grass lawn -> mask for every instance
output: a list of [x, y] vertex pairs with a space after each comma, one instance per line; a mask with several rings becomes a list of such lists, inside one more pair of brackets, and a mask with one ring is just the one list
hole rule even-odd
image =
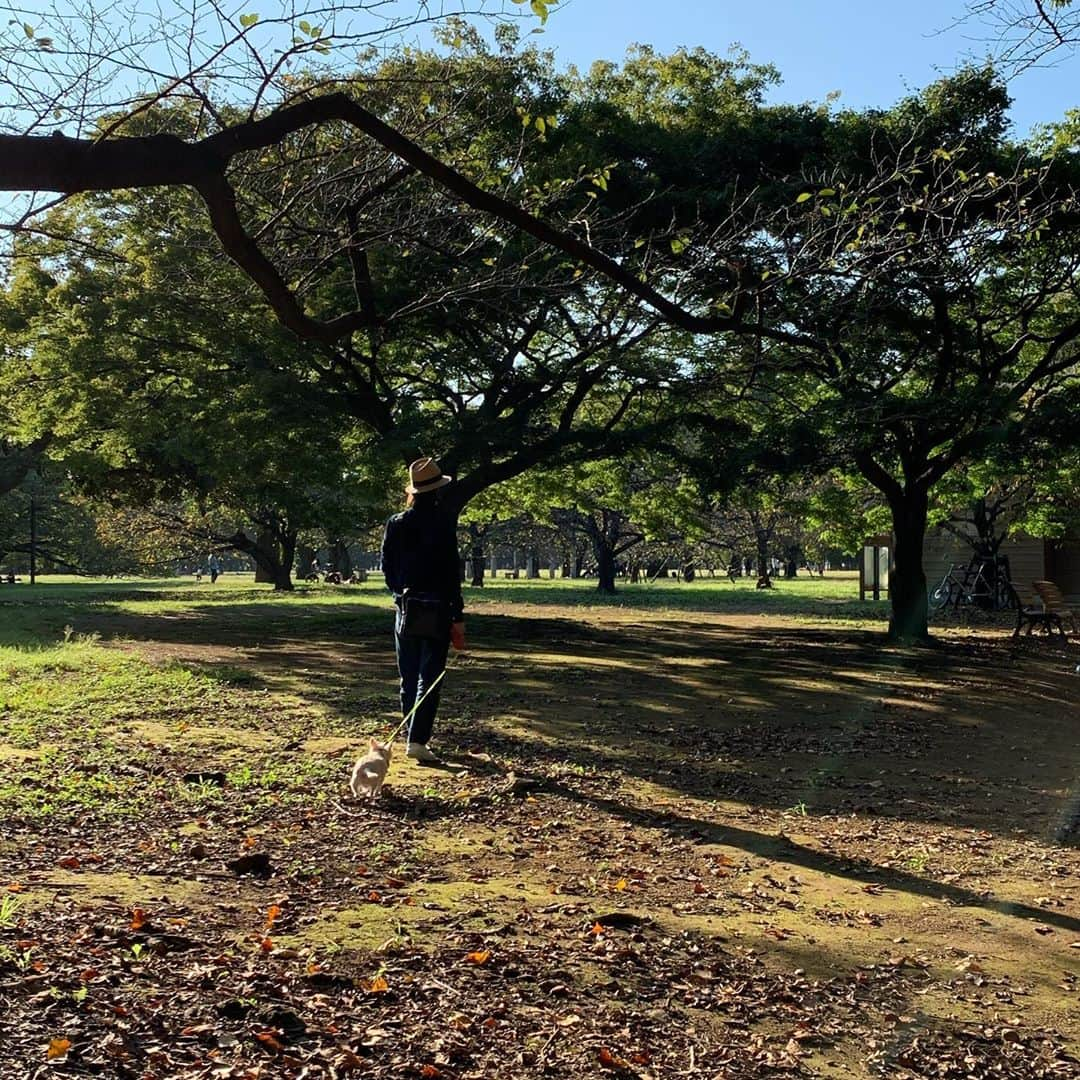
[[389, 605], [378, 581], [350, 589], [307, 585], [284, 597], [235, 574], [218, 582], [53, 580], [0, 592], [0, 1076], [213, 1077], [758, 1077], [770, 1075], [916, 1077], [1077, 1077], [1080, 1072], [1080, 807], [1076, 648], [1035, 638], [1014, 646], [1003, 625], [943, 626], [941, 650], [913, 651], [884, 646], [885, 604], [858, 603], [853, 575], [781, 583], [769, 593], [723, 580], [626, 586], [615, 599], [598, 598], [591, 582], [501, 580], [467, 592], [469, 651], [452, 659], [435, 739], [446, 764], [424, 769], [397, 756], [375, 807], [347, 799], [348, 768], [367, 737], [393, 726], [396, 700]]

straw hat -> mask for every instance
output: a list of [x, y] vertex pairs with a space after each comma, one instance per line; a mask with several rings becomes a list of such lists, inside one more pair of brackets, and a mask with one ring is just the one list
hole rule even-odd
[[444, 475], [433, 458], [425, 457], [411, 463], [409, 467], [409, 483], [405, 489], [406, 493], [413, 495], [435, 490], [448, 484], [452, 481], [452, 477]]

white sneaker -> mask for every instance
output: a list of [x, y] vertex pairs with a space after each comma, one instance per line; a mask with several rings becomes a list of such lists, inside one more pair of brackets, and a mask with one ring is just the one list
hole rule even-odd
[[425, 744], [417, 743], [407, 743], [406, 756], [410, 759], [427, 763], [434, 762], [439, 760], [438, 756], [428, 748]]

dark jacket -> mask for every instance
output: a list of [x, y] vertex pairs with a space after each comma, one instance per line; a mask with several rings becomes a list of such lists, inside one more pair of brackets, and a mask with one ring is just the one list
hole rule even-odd
[[462, 618], [463, 608], [456, 529], [452, 520], [437, 506], [415, 506], [390, 518], [386, 526], [382, 549], [382, 564], [387, 586], [398, 598], [407, 587], [414, 591], [437, 595], [448, 603], [452, 620], [457, 621]]

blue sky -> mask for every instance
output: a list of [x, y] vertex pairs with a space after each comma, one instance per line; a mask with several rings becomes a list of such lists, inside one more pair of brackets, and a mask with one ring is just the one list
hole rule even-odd
[[[631, 42], [649, 43], [662, 52], [695, 44], [723, 53], [735, 42], [746, 48], [754, 61], [775, 63], [785, 78], [774, 98], [792, 101], [820, 100], [831, 91], [841, 91], [840, 103], [855, 107], [889, 105], [906, 92], [954, 69], [964, 57], [983, 59], [991, 45], [992, 28], [971, 21], [950, 29], [965, 9], [964, 0], [832, 0], [828, 3], [811, 0], [569, 0], [552, 12], [543, 35], [533, 40], [555, 49], [560, 62], [587, 66], [594, 58], [619, 59]], [[1059, 119], [1068, 108], [1080, 107], [1080, 56], [1064, 56], [1052, 67], [1028, 70], [1013, 81], [1015, 133], [1025, 135], [1033, 124]]]

